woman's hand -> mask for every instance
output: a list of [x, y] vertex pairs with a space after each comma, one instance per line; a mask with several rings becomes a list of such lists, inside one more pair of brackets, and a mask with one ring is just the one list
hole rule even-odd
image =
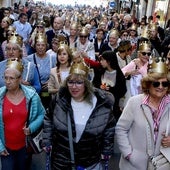
[[163, 147], [170, 147], [170, 136], [165, 136], [165, 133], [162, 134], [163, 137], [161, 143]]
[[30, 128], [25, 126], [23, 129], [24, 131], [25, 136], [26, 135], [30, 135], [31, 133], [30, 132]]
[[6, 149], [0, 153], [1, 156], [8, 156], [9, 154], [7, 150]]
[[52, 149], [52, 146], [47, 146], [49, 147], [43, 147], [43, 149], [46, 153], [50, 153]]

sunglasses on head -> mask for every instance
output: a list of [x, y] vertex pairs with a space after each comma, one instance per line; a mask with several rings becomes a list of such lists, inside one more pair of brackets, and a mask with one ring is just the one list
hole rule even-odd
[[158, 87], [159, 87], [161, 83], [162, 87], [168, 87], [169, 86], [169, 82], [167, 81], [160, 82], [158, 81], [154, 81], [156, 82], [152, 82], [153, 87], [157, 88]]
[[142, 55], [147, 56], [145, 55], [150, 56], [151, 54], [151, 52], [141, 52]]

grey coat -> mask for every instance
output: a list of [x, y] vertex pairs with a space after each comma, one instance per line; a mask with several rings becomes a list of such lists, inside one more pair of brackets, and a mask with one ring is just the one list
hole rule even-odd
[[[117, 142], [121, 152], [121, 157], [119, 167], [120, 165], [120, 170], [146, 170], [147, 168], [148, 157], [149, 157], [147, 152], [148, 150], [147, 129], [147, 120], [148, 120], [151, 133], [152, 148], [151, 148], [153, 156], [156, 156], [160, 154], [160, 148], [161, 144], [162, 134], [166, 129], [167, 121], [169, 120], [170, 112], [170, 104], [167, 104], [164, 109], [163, 113], [161, 117], [157, 140], [155, 146], [154, 143], [154, 131], [152, 115], [150, 110], [148, 106], [143, 104], [141, 104], [143, 99], [144, 99], [144, 94], [139, 94], [141, 95], [134, 96], [130, 98], [118, 122], [117, 123], [115, 131], [116, 135]], [[125, 157], [131, 153], [130, 160], [126, 160]], [[169, 133], [170, 131], [170, 126], [169, 128]]]

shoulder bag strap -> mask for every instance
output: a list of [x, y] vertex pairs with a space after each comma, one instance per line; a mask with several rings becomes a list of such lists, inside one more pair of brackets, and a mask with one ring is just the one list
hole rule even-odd
[[32, 98], [30, 98], [28, 105], [28, 114], [27, 116], [26, 127], [30, 126], [29, 125], [29, 119], [31, 106]]
[[67, 113], [68, 128], [68, 132], [69, 142], [70, 152], [71, 160], [72, 170], [73, 170], [77, 169], [75, 167], [75, 163], [74, 150], [73, 143], [72, 130], [71, 121], [69, 113]]
[[39, 81], [42, 87], [42, 85], [40, 75], [39, 68], [38, 70], [37, 62], [35, 57], [35, 53], [33, 56], [34, 63], [36, 67], [38, 73]]
[[146, 119], [147, 124], [146, 127], [147, 141], [147, 152], [150, 158], [151, 156], [152, 158], [153, 153], [152, 148], [152, 143], [151, 139], [152, 139], [151, 135], [150, 126], [147, 118], [144, 112], [144, 110], [142, 106], [141, 106], [143, 113]]

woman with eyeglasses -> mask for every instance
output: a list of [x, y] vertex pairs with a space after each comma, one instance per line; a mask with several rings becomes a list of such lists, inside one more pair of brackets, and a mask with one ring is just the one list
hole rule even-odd
[[[164, 155], [165, 151], [169, 152], [170, 142], [170, 124], [169, 126], [170, 120], [170, 78], [168, 75], [167, 63], [163, 58], [159, 57], [159, 59], [153, 59], [150, 63], [148, 72], [146, 76], [142, 78], [141, 84], [141, 88], [144, 93], [132, 97], [129, 99], [117, 124], [115, 129], [117, 142], [121, 153], [121, 157], [119, 165], [120, 170], [149, 170], [149, 167], [153, 167], [150, 169], [158, 169], [155, 167], [159, 167], [165, 170], [170, 170], [170, 163]], [[160, 64], [162, 65], [160, 69]]]
[[[3, 78], [4, 76], [5, 85], [0, 88], [0, 117], [1, 115], [0, 124], [1, 124], [0, 129], [0, 152], [1, 166], [1, 170], [27, 170], [31, 164], [31, 160], [28, 162], [27, 144], [26, 140], [27, 136], [39, 129], [42, 125], [45, 112], [45, 110], [37, 93], [32, 87], [21, 84], [22, 78], [23, 66], [21, 61], [19, 58], [18, 60], [8, 59], [6, 65]], [[28, 114], [28, 110], [30, 110], [29, 116]], [[26, 126], [27, 122], [30, 125]]]
[[[41, 87], [40, 83], [38, 79], [38, 74], [35, 66], [32, 62], [26, 61], [28, 60], [24, 57], [23, 59], [23, 44], [22, 37], [15, 33], [13, 33], [8, 39], [5, 50], [6, 55], [6, 59], [0, 62], [0, 72], [3, 73], [4, 73], [7, 62], [7, 59], [18, 60], [22, 61], [22, 63], [24, 67], [22, 74], [22, 84], [29, 86], [31, 86], [36, 89], [36, 92], [39, 93], [41, 89]], [[3, 77], [4, 76], [0, 76], [0, 87], [4, 86], [5, 84]]]
[[135, 59], [130, 62], [129, 64], [122, 68], [122, 72], [123, 72], [127, 80], [131, 80], [130, 81], [128, 84], [129, 87], [128, 88], [129, 94], [126, 99], [124, 105], [125, 105], [130, 96], [133, 96], [141, 93], [141, 86], [140, 82], [142, 78], [143, 77], [147, 74], [147, 70], [149, 58], [151, 55], [151, 43], [147, 42], [143, 42], [139, 44], [138, 54], [138, 58]]
[[108, 92], [103, 91], [99, 89], [94, 88], [91, 83], [88, 79], [89, 69], [82, 61], [78, 63], [73, 63], [71, 66], [69, 75], [66, 79], [63, 85], [59, 90], [56, 97], [53, 101], [49, 111], [46, 115], [44, 122], [43, 143], [44, 149], [47, 153], [52, 147], [51, 158], [51, 168], [54, 170], [62, 169], [63, 170], [73, 169], [74, 168], [78, 170], [82, 169], [93, 170], [91, 169], [99, 170], [103, 169], [101, 162], [101, 157], [105, 158], [106, 164], [104, 165], [108, 166], [108, 160], [113, 152], [114, 135], [114, 131], [115, 123], [113, 114], [112, 109], [114, 104], [114, 100], [112, 95]]

